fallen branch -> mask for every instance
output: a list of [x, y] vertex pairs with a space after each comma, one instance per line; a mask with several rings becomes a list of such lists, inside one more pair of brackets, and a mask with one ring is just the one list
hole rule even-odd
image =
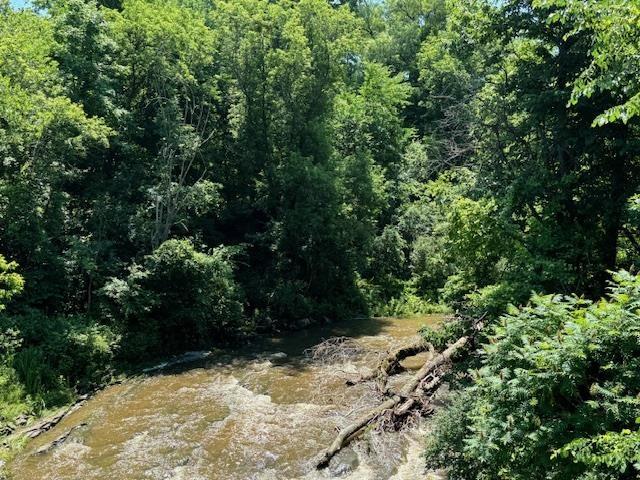
[[433, 347], [420, 337], [409, 345], [400, 346], [387, 354], [382, 360], [374, 371], [368, 375], [364, 375], [357, 379], [346, 381], [347, 385], [354, 385], [366, 381], [377, 379], [381, 380], [383, 384], [386, 382], [387, 377], [396, 373], [403, 371], [401, 361], [407, 358], [426, 351]]
[[313, 363], [322, 365], [343, 363], [350, 360], [363, 356], [365, 352], [361, 345], [352, 338], [348, 337], [332, 337], [309, 349], [305, 350], [304, 354], [311, 359]]
[[[411, 397], [416, 390], [429, 375], [433, 374], [450, 360], [452, 356], [465, 346], [470, 338], [465, 336], [460, 338], [441, 353], [436, 355], [422, 366], [414, 376], [394, 395], [366, 413], [340, 431], [330, 447], [320, 455], [316, 465], [319, 470], [328, 466], [331, 459], [366, 427], [387, 411], [394, 411], [398, 414], [402, 415], [407, 413], [417, 400]], [[422, 388], [434, 390], [442, 383], [443, 375], [441, 371], [439, 375], [433, 375], [433, 379]]]
[[71, 435], [74, 431], [83, 427], [88, 424], [84, 422], [80, 424], [73, 427], [66, 432], [62, 435], [58, 437], [53, 441], [46, 444], [39, 448], [33, 455], [41, 455], [46, 453], [57, 447], [65, 442]]
[[[441, 384], [446, 371], [441, 368], [436, 368], [428, 376], [424, 378], [416, 389], [414, 395], [396, 408], [393, 413], [395, 417], [402, 417], [409, 413], [409, 412], [417, 403], [428, 404]], [[425, 382], [430, 376], [431, 378], [429, 382]], [[429, 414], [433, 409], [429, 408]], [[426, 402], [424, 399], [426, 396]]]

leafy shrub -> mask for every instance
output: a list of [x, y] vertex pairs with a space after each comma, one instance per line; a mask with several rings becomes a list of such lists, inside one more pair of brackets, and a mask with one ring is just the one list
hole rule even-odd
[[440, 323], [436, 325], [428, 325], [421, 328], [420, 335], [437, 350], [442, 351], [450, 344], [469, 332], [471, 325], [460, 318], [456, 316], [449, 316]]
[[529, 294], [530, 290], [527, 285], [508, 281], [490, 285], [471, 291], [465, 295], [464, 309], [468, 315], [478, 317], [485, 314], [489, 318], [496, 318], [500, 315], [505, 312], [510, 304], [520, 302], [525, 303], [527, 299], [522, 297]]
[[435, 303], [426, 297], [419, 295], [413, 281], [405, 281], [397, 280], [398, 284], [398, 292], [390, 298], [387, 295], [389, 291], [385, 291], [385, 287], [378, 284], [373, 281], [360, 278], [357, 283], [359, 291], [369, 306], [369, 313], [374, 316], [389, 317], [404, 317], [416, 315], [422, 315], [446, 313], [450, 312], [449, 306], [439, 303]]
[[85, 392], [108, 382], [112, 375], [114, 362], [118, 349], [119, 336], [106, 326], [98, 324], [95, 320], [82, 316], [47, 316], [37, 311], [30, 311], [21, 315], [3, 316], [0, 319], [0, 349], [0, 426], [11, 422], [20, 414], [38, 413], [47, 408], [51, 408], [71, 402], [77, 393]]
[[0, 312], [5, 308], [5, 303], [15, 295], [22, 291], [24, 284], [23, 278], [19, 274], [15, 272], [17, 265], [15, 262], [7, 262], [5, 258], [0, 254]]
[[[603, 478], [599, 474], [604, 471], [609, 471], [612, 478], [616, 478], [617, 473], [622, 475], [626, 473], [629, 478], [635, 473], [637, 479], [637, 472], [640, 468], [640, 430], [623, 429], [619, 432], [609, 432], [589, 438], [580, 438], [571, 442], [561, 449], [556, 451], [554, 455], [570, 458], [577, 462], [587, 465], [590, 470], [584, 477], [589, 478]], [[629, 468], [629, 464], [633, 464], [633, 468]], [[640, 417], [636, 422], [640, 424]]]
[[637, 478], [640, 468], [638, 461], [637, 420], [640, 416], [640, 277], [621, 272], [615, 275], [609, 298], [595, 303], [578, 298], [555, 295], [533, 297], [529, 306], [511, 310], [491, 332], [483, 349], [484, 358], [480, 369], [472, 372], [473, 384], [457, 394], [451, 406], [436, 418], [434, 434], [428, 445], [427, 458], [431, 465], [448, 468], [451, 479], [575, 479]]
[[112, 279], [103, 290], [106, 296], [112, 300], [114, 308], [112, 314], [117, 320], [122, 319], [126, 323], [125, 353], [140, 356], [175, 352], [183, 349], [227, 342], [233, 337], [245, 331], [250, 327], [243, 319], [239, 290], [233, 278], [233, 266], [226, 248], [217, 248], [208, 253], [198, 252], [188, 240], [168, 240], [151, 254], [145, 257], [141, 265], [133, 265], [125, 279]]
[[393, 298], [379, 306], [376, 310], [376, 315], [382, 316], [401, 317], [415, 315], [423, 315], [449, 313], [450, 309], [446, 305], [432, 302], [425, 298], [418, 295], [415, 288], [406, 284], [398, 297]]
[[11, 421], [19, 415], [29, 409], [26, 401], [26, 397], [23, 386], [19, 381], [15, 371], [10, 364], [15, 354], [16, 349], [20, 346], [21, 340], [17, 331], [13, 329], [8, 329], [4, 330], [0, 330], [0, 427]]
[[0, 431], [7, 424], [11, 422], [21, 414], [29, 412], [32, 408], [23, 386], [20, 382], [14, 369], [4, 364], [0, 366]]
[[[7, 316], [0, 319], [0, 328], [10, 328], [19, 335], [20, 344], [8, 362], [15, 370], [27, 393], [33, 396], [42, 396], [50, 392], [67, 391], [63, 396], [71, 397], [74, 391], [87, 391], [106, 382], [112, 374], [114, 360], [118, 351], [119, 337], [112, 329], [85, 316], [47, 316], [36, 310], [20, 315]], [[46, 399], [44, 403], [58, 403], [64, 400]]]

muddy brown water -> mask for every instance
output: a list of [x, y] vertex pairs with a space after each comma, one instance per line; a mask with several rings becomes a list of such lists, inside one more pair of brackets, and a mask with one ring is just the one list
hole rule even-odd
[[[320, 479], [338, 476], [348, 479], [425, 479], [420, 457], [423, 435], [419, 425], [402, 433], [374, 433], [339, 456], [328, 470], [318, 472], [313, 467], [313, 458], [333, 441], [336, 430], [377, 400], [370, 386], [346, 387], [344, 380], [369, 366], [377, 354], [396, 344], [408, 341], [422, 325], [440, 321], [438, 315], [406, 319], [370, 319], [314, 328], [263, 340], [242, 350], [214, 355], [198, 363], [167, 369], [105, 389], [51, 430], [30, 442], [10, 466], [11, 478], [17, 480], [89, 480], [94, 479], [125, 480], [170, 480]], [[335, 335], [351, 337], [361, 352], [339, 359], [313, 359], [308, 349]], [[35, 452], [75, 427], [66, 441], [45, 453]], [[418, 367], [425, 359], [419, 358], [406, 365], [409, 369]]]

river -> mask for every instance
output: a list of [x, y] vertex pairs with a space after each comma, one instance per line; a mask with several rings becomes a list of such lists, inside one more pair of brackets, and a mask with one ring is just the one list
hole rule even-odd
[[[342, 478], [349, 479], [409, 480], [426, 478], [420, 457], [424, 433], [421, 422], [401, 433], [375, 432], [338, 455], [327, 470], [318, 473], [313, 467], [313, 458], [332, 442], [337, 429], [376, 402], [376, 393], [371, 385], [346, 386], [344, 380], [373, 365], [381, 353], [392, 346], [409, 340], [421, 325], [439, 321], [437, 315], [407, 319], [366, 319], [308, 329], [272, 338], [264, 338], [241, 350], [221, 352], [198, 362], [165, 369], [112, 386], [98, 393], [81, 408], [63, 419], [56, 427], [30, 442], [10, 465], [11, 478], [18, 480], [165, 480], [261, 480]], [[313, 355], [312, 347], [331, 337], [346, 337], [341, 349], [328, 349], [328, 355]], [[69, 432], [68, 439], [44, 453], [37, 453], [42, 447]], [[417, 368], [425, 357], [412, 359], [406, 368]]]

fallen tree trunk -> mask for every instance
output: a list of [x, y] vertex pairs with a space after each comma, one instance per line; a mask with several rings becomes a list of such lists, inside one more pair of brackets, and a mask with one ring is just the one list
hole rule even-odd
[[431, 348], [430, 344], [420, 337], [411, 344], [398, 347], [387, 354], [379, 364], [377, 368], [370, 374], [362, 376], [355, 380], [349, 380], [345, 383], [352, 385], [366, 381], [372, 380], [377, 378], [384, 382], [388, 376], [403, 370], [400, 362], [407, 358], [429, 350]]
[[[427, 403], [429, 402], [442, 382], [445, 372], [441, 367], [436, 369], [424, 378], [420, 385], [416, 388], [415, 393], [412, 397], [408, 399], [402, 404], [395, 408], [393, 414], [397, 417], [402, 417], [407, 414], [418, 403], [425, 403], [424, 399], [417, 399], [420, 397], [427, 397]], [[431, 380], [425, 384], [424, 383], [431, 375]], [[429, 412], [433, 411], [429, 408]]]
[[[410, 380], [394, 395], [366, 413], [340, 431], [330, 447], [320, 455], [316, 465], [319, 470], [328, 466], [331, 459], [359, 433], [372, 422], [387, 411], [395, 410], [398, 415], [406, 414], [414, 404], [416, 400], [411, 396], [426, 378], [448, 362], [452, 356], [465, 346], [470, 338], [465, 336], [460, 338], [441, 353], [436, 355], [422, 366]], [[432, 379], [424, 388], [433, 391], [441, 384], [443, 377], [442, 372]]]

